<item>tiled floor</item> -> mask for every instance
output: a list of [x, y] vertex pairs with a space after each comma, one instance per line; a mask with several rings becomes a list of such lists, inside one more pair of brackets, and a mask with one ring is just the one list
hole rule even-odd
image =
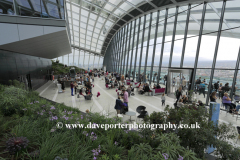
[[[77, 99], [77, 95], [71, 96], [70, 87], [66, 86], [66, 89], [64, 93], [58, 93], [57, 87], [54, 83], [50, 81], [46, 84], [37, 90], [41, 95], [43, 97], [55, 101], [59, 103], [63, 103], [68, 106], [75, 107], [84, 112], [88, 109], [92, 112], [98, 112], [111, 117], [116, 115], [116, 111], [114, 108], [117, 97], [116, 89], [107, 89], [105, 86], [104, 76], [100, 78], [95, 78], [95, 82], [92, 83], [94, 84], [93, 91], [93, 95], [92, 100], [85, 100], [83, 96], [79, 96], [81, 97]], [[135, 111], [138, 106], [142, 105], [146, 107], [146, 111], [150, 114], [154, 112], [163, 111], [165, 107], [161, 105], [161, 95], [155, 96], [149, 96], [141, 95], [137, 93], [137, 89], [135, 89], [135, 96], [129, 96], [129, 111]], [[220, 123], [231, 123], [235, 126], [240, 126], [240, 118], [236, 122], [236, 114], [234, 117], [228, 113], [226, 117], [226, 112], [220, 112]], [[166, 105], [173, 107], [174, 99], [166, 96]], [[124, 116], [123, 121], [129, 120], [129, 116]], [[97, 92], [100, 92], [101, 96], [97, 97]], [[198, 96], [197, 100], [204, 97]], [[137, 117], [132, 117], [133, 120]], [[237, 143], [240, 144], [240, 139]]]

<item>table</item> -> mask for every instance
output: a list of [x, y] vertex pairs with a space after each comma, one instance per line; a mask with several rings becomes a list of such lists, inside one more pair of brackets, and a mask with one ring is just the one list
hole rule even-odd
[[130, 116], [130, 121], [132, 121], [131, 118], [131, 116], [136, 116], [136, 112], [129, 111], [124, 114]]

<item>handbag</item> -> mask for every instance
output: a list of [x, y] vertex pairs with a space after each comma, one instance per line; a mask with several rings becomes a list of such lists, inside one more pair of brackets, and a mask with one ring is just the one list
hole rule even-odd
[[78, 94], [77, 98], [80, 98], [80, 95]]

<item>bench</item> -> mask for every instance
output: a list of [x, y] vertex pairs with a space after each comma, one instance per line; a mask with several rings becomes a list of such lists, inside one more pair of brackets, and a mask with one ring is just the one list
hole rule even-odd
[[152, 96], [153, 92], [151, 89], [149, 92], [145, 92], [144, 95], [147, 96]]
[[160, 94], [166, 93], [165, 92], [165, 88], [161, 88], [157, 89], [152, 89], [153, 93], [153, 96]]

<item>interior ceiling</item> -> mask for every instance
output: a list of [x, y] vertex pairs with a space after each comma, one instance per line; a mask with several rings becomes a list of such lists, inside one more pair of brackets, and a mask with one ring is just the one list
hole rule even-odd
[[[180, 5], [180, 12], [185, 10], [182, 6], [185, 6], [185, 9], [188, 4], [199, 4], [204, 2], [203, 0], [67, 0], [67, 14], [70, 28], [71, 32], [72, 46], [78, 47], [83, 50], [97, 54], [104, 55], [108, 45], [116, 32], [128, 23], [133, 20], [145, 14], [152, 12], [152, 11], [163, 10], [166, 8], [172, 8]], [[211, 2], [221, 1], [223, 0], [205, 0], [205, 2]], [[190, 17], [194, 20], [197, 22], [196, 18]], [[219, 13], [215, 13], [216, 15]], [[211, 5], [211, 3], [208, 4]]]
[[67, 32], [65, 30], [57, 32], [56, 32], [28, 39], [2, 45], [1, 44], [0, 49], [11, 51], [15, 52], [34, 56], [51, 59], [65, 55], [66, 53], [70, 53], [71, 51], [69, 44]]

